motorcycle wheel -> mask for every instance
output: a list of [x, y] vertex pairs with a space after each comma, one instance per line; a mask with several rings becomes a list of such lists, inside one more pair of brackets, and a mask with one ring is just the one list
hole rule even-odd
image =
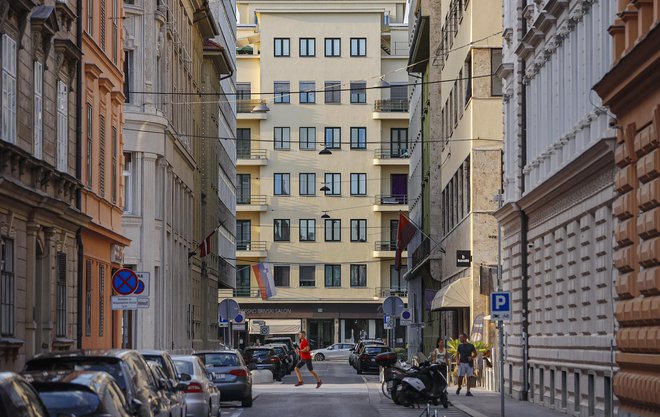
[[402, 390], [401, 392], [398, 388], [400, 384], [396, 381], [393, 381], [391, 391], [391, 398], [396, 405], [403, 405], [402, 402], [402, 398], [400, 393], [404, 392]]
[[438, 398], [434, 398], [433, 397], [432, 402], [434, 406], [438, 406], [440, 404], [440, 400]]
[[388, 386], [389, 385], [391, 384], [391, 381], [383, 381], [382, 385], [381, 386], [382, 392], [385, 397], [389, 399], [392, 399], [392, 395]]
[[447, 394], [448, 393], [444, 392], [441, 394], [440, 401], [445, 409], [448, 408], [449, 404]]

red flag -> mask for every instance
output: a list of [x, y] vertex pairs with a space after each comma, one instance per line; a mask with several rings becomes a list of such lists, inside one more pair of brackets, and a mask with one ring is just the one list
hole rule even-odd
[[216, 232], [214, 230], [203, 240], [199, 246], [200, 253], [200, 257], [204, 257], [208, 255], [211, 251], [211, 239], [212, 235]]
[[395, 259], [395, 270], [401, 270], [401, 261], [402, 253], [414, 236], [418, 228], [413, 224], [407, 216], [400, 212], [398, 225], [397, 236], [397, 241]]

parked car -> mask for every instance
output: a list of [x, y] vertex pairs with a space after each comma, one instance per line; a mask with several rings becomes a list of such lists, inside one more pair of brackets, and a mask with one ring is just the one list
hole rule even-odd
[[161, 412], [162, 405], [156, 391], [156, 384], [145, 360], [136, 350], [108, 350], [106, 351], [77, 351], [55, 352], [41, 354], [25, 363], [24, 372], [43, 371], [104, 371], [113, 376], [124, 395], [132, 413], [140, 417], [170, 417]]
[[66, 416], [105, 417], [109, 416], [118, 417], [131, 417], [130, 409], [121, 390], [112, 376], [105, 372], [85, 371], [34, 371], [24, 374], [25, 379], [35, 388], [51, 417]]
[[359, 356], [360, 352], [366, 344], [377, 344], [384, 345], [384, 342], [381, 340], [375, 339], [373, 340], [363, 340], [358, 342], [355, 347], [351, 353], [349, 357], [349, 364], [355, 368], [357, 367], [357, 357]]
[[49, 413], [34, 388], [21, 376], [15, 373], [9, 372], [0, 372], [0, 416], [23, 417], [49, 417]]
[[283, 364], [284, 369], [286, 374], [290, 374], [294, 367], [295, 367], [296, 363], [294, 363], [295, 356], [295, 352], [289, 352], [287, 345], [283, 344], [269, 344], [268, 347], [272, 347], [280, 358]]
[[[184, 391], [186, 387], [179, 378], [175, 365], [170, 354], [166, 351], [154, 350], [143, 350], [139, 353], [148, 361], [152, 361], [159, 364], [166, 380], [167, 401], [172, 405], [172, 417], [186, 416], [186, 404]], [[156, 383], [162, 386], [164, 383], [156, 378]]]
[[176, 355], [172, 357], [179, 375], [188, 375], [192, 378], [186, 382], [184, 377], [182, 382], [186, 384], [185, 397], [188, 417], [197, 417], [220, 416], [221, 411], [220, 406], [221, 395], [219, 390], [209, 378], [207, 369], [203, 362], [198, 356], [188, 355]]
[[317, 361], [329, 360], [336, 359], [348, 359], [351, 353], [351, 349], [354, 349], [355, 344], [351, 343], [336, 343], [323, 349], [313, 350], [311, 353], [313, 359]]
[[249, 370], [270, 370], [272, 373], [275, 380], [280, 381], [285, 376], [285, 372], [283, 364], [279, 356], [278, 356], [273, 348], [265, 346], [246, 347], [244, 354], [244, 359]]
[[271, 336], [265, 338], [264, 343], [267, 344], [271, 344], [275, 343], [282, 344], [286, 344], [289, 350], [293, 352], [294, 360], [294, 364], [298, 362], [300, 358], [296, 350], [298, 346], [290, 337], [286, 336]]
[[166, 376], [162, 367], [158, 362], [152, 361], [147, 361], [155, 381], [157, 389], [156, 391], [160, 398], [162, 406], [162, 411], [166, 412], [168, 416], [175, 417], [185, 417], [185, 397], [183, 391], [188, 387], [183, 383], [179, 386], [173, 386], [167, 376]]
[[251, 374], [239, 352], [231, 350], [219, 351], [197, 352], [194, 355], [199, 357], [205, 365], [208, 371], [212, 381], [221, 393], [221, 397], [223, 401], [241, 401], [243, 407], [251, 407], [253, 402], [252, 393], [252, 381]]
[[382, 353], [389, 352], [392, 350], [387, 346], [376, 344], [369, 344], [364, 346], [361, 352], [356, 361], [357, 364], [356, 367], [357, 374], [361, 374], [364, 372], [375, 370], [378, 372], [379, 366], [376, 362], [376, 356]]

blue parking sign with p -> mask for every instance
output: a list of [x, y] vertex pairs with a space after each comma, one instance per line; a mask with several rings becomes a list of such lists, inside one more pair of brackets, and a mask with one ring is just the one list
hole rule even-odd
[[511, 318], [512, 307], [511, 302], [511, 292], [492, 292], [491, 295], [491, 320], [510, 320]]

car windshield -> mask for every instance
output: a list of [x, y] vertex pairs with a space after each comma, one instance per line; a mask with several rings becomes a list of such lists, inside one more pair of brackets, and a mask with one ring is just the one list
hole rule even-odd
[[382, 347], [378, 346], [376, 347], [366, 347], [365, 349], [365, 353], [368, 354], [377, 354], [385, 352], [389, 352], [389, 348], [387, 347]]
[[269, 350], [248, 350], [246, 353], [248, 357], [261, 357], [259, 358], [267, 357], [268, 355]]
[[182, 374], [194, 375], [194, 370], [193, 363], [191, 362], [179, 360], [174, 360], [175, 365], [179, 376]]
[[284, 354], [284, 352], [283, 348], [279, 347], [275, 347], [273, 348], [274, 350], [278, 355], [283, 354]]
[[230, 353], [209, 353], [200, 355], [206, 366], [216, 367], [239, 366], [239, 361], [237, 355]]
[[88, 391], [68, 391], [56, 391], [38, 392], [50, 415], [69, 414], [80, 416], [91, 414], [99, 408], [100, 400], [96, 394]]
[[60, 371], [64, 370], [87, 371], [101, 371], [109, 373], [116, 381], [122, 391], [126, 392], [126, 382], [120, 362], [111, 362], [101, 361], [90, 358], [80, 358], [63, 359], [48, 361], [30, 361], [26, 366], [26, 371], [38, 371], [51, 370]]
[[163, 357], [159, 355], [143, 355], [144, 359], [150, 361], [155, 362], [160, 365], [163, 369], [166, 369], [166, 365], [165, 361]]

